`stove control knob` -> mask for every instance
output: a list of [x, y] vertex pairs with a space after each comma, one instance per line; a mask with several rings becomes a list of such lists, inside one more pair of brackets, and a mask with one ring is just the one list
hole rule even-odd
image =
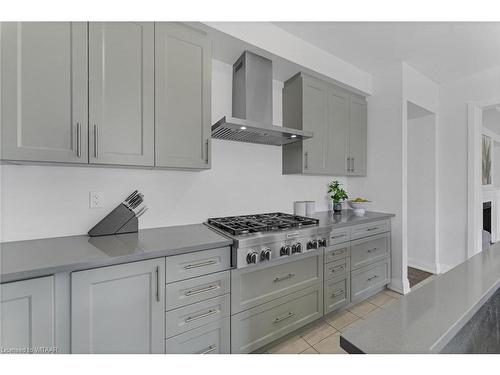
[[287, 256], [291, 254], [291, 246], [287, 245], [283, 245], [280, 250], [280, 256]]
[[302, 245], [301, 243], [297, 243], [292, 246], [292, 254], [297, 253], [301, 253], [302, 251]]
[[257, 263], [257, 261], [259, 254], [256, 252], [252, 252], [248, 254], [247, 255], [246, 259], [248, 264]]
[[262, 250], [260, 256], [262, 261], [267, 261], [271, 259], [271, 249], [267, 248]]
[[307, 244], [307, 249], [309, 250], [313, 249], [317, 249], [318, 247], [318, 241], [316, 240], [310, 240]]
[[327, 242], [326, 238], [321, 238], [323, 239], [318, 240], [318, 245], [321, 247], [325, 247], [327, 246]]

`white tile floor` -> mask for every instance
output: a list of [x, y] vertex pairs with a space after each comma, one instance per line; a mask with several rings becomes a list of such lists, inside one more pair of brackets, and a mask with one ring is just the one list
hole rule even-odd
[[402, 296], [397, 293], [386, 289], [376, 295], [345, 310], [326, 317], [317, 321], [315, 324], [297, 332], [294, 336], [278, 343], [265, 352], [269, 354], [347, 354], [340, 346], [340, 335], [343, 330], [360, 319], [364, 319], [371, 314], [389, 305]]

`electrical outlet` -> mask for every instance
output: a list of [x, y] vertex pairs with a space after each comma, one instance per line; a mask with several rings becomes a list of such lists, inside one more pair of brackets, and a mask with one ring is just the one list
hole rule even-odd
[[90, 192], [89, 195], [89, 207], [92, 208], [102, 208], [103, 206], [103, 193], [101, 192]]

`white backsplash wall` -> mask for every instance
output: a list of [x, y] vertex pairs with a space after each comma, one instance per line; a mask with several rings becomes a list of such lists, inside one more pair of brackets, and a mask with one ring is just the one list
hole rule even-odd
[[[328, 206], [326, 190], [331, 177], [309, 176], [282, 176], [281, 171], [281, 147], [212, 140], [212, 170], [197, 172], [109, 168], [2, 165], [1, 223], [2, 241], [8, 241], [84, 234], [133, 190], [138, 189], [145, 194], [145, 202], [150, 209], [140, 220], [140, 228], [147, 228], [204, 222], [208, 217], [278, 211], [293, 212], [293, 200], [315, 200], [317, 210], [326, 210]], [[214, 121], [231, 112], [232, 66], [213, 60], [212, 115]], [[274, 81], [273, 117], [275, 125], [281, 125], [281, 82]], [[89, 209], [89, 191], [101, 191], [104, 196], [104, 208]], [[346, 178], [338, 178], [345, 184]]]

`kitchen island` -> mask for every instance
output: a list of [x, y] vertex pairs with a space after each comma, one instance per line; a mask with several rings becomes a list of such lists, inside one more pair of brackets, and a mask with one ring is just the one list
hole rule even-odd
[[[500, 244], [496, 244], [436, 278], [425, 285], [404, 296], [397, 302], [346, 329], [341, 335], [340, 346], [349, 353], [399, 353], [403, 354], [428, 353], [449, 353], [484, 352], [484, 348], [463, 341], [459, 344], [457, 334], [463, 336], [463, 330], [470, 329], [466, 325], [477, 324], [478, 316], [475, 316], [485, 304], [492, 304], [491, 298], [500, 287]], [[482, 324], [491, 324], [485, 320]]]

